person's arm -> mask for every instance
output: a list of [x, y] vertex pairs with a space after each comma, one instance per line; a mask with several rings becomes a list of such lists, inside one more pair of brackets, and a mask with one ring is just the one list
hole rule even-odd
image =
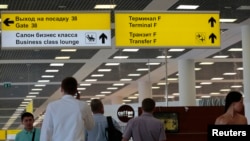
[[52, 113], [51, 112], [51, 111], [49, 104], [46, 110], [44, 118], [41, 129], [40, 137], [40, 141], [52, 141], [53, 129]]
[[160, 135], [159, 140], [162, 141], [166, 141], [166, 135], [164, 127], [164, 124], [162, 122], [160, 130]]
[[85, 127], [87, 130], [91, 130], [94, 126], [95, 123], [94, 120], [92, 112], [90, 106], [85, 103], [83, 104], [85, 104], [84, 107], [85, 107], [83, 113], [85, 113], [84, 120], [83, 118]]

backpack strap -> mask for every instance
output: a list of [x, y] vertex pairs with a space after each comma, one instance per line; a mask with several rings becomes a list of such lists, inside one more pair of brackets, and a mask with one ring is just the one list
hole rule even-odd
[[34, 130], [32, 137], [32, 141], [34, 141], [36, 129], [35, 127]]
[[113, 123], [112, 118], [111, 116], [107, 116], [108, 126], [109, 127], [114, 127]]

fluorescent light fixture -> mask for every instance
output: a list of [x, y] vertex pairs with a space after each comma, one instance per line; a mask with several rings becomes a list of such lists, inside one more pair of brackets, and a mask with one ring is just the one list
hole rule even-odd
[[43, 75], [40, 77], [45, 78], [54, 78], [54, 75]]
[[120, 81], [131, 81], [133, 79], [127, 78], [122, 78], [124, 79], [120, 79]]
[[26, 107], [28, 105], [26, 104], [20, 104], [20, 107]]
[[16, 111], [24, 111], [24, 109], [23, 108], [20, 108], [16, 109]]
[[126, 52], [138, 52], [140, 50], [138, 49], [124, 49], [121, 51]]
[[236, 52], [240, 52], [244, 49], [240, 48], [231, 48], [227, 51]]
[[23, 101], [22, 103], [24, 104], [28, 104], [30, 102], [25, 101], [27, 102]]
[[91, 77], [103, 77], [105, 75], [103, 74], [92, 74]]
[[113, 86], [124, 86], [126, 84], [122, 83], [114, 83]]
[[213, 77], [215, 78], [211, 78], [211, 80], [223, 80], [225, 78], [219, 77]]
[[213, 58], [228, 58], [230, 56], [226, 55], [215, 55], [217, 56], [213, 56]]
[[86, 90], [86, 88], [77, 88], [77, 90]]
[[48, 69], [50, 70], [45, 70], [45, 72], [59, 72], [59, 70], [55, 69]]
[[195, 71], [197, 71], [201, 70], [201, 68], [194, 68]]
[[116, 87], [108, 87], [107, 90], [115, 90], [119, 88]]
[[185, 50], [186, 49], [169, 49], [168, 52], [181, 52]]
[[175, 97], [173, 96], [166, 96], [170, 99], [173, 99]]
[[113, 59], [127, 59], [129, 57], [127, 56], [114, 56]]
[[96, 79], [87, 79], [84, 81], [89, 82], [94, 82], [98, 80]]
[[146, 65], [159, 65], [161, 63], [146, 63]]
[[139, 98], [135, 96], [132, 96], [128, 97], [128, 99], [135, 99]]
[[4, 4], [0, 4], [0, 9], [7, 9], [8, 7], [8, 5]]
[[223, 73], [223, 75], [236, 75], [236, 73], [234, 72], [225, 72], [227, 73]]
[[99, 97], [104, 97], [106, 95], [99, 94], [95, 96]]
[[35, 98], [37, 96], [35, 95], [29, 95], [25, 97], [29, 98]]
[[[158, 56], [156, 58], [160, 59], [164, 59], [167, 57], [164, 56]], [[171, 58], [173, 56], [166, 56], [168, 57], [166, 58]]]
[[221, 89], [220, 91], [224, 92], [228, 92], [232, 90], [230, 89]]
[[201, 86], [195, 86], [196, 89], [201, 88], [203, 87]]
[[177, 96], [181, 94], [178, 93], [174, 93], [171, 95]]
[[150, 87], [153, 89], [160, 89], [160, 87], [152, 86], [154, 87]]
[[157, 83], [157, 85], [166, 85], [166, 83]]
[[105, 66], [116, 66], [120, 65], [120, 63], [106, 63]]
[[169, 78], [166, 80], [171, 81], [175, 81], [179, 79], [177, 78]]
[[198, 64], [203, 65], [211, 65], [215, 63], [213, 62], [201, 62]]
[[128, 76], [140, 76], [142, 74], [128, 74]]
[[45, 87], [47, 85], [43, 84], [38, 84], [34, 85], [34, 87]]
[[43, 83], [50, 82], [50, 80], [38, 80], [37, 82]]
[[180, 5], [175, 9], [197, 9], [199, 6], [200, 5]]
[[148, 71], [150, 69], [146, 68], [139, 68], [135, 71]]
[[58, 60], [65, 59], [70, 59], [70, 56], [58, 56], [54, 58]]
[[239, 67], [239, 68], [236, 69], [238, 70], [243, 70], [243, 67]]
[[42, 91], [44, 89], [34, 88], [30, 90], [34, 91]]
[[25, 98], [24, 101], [31, 101], [33, 99], [29, 99]]
[[200, 85], [211, 85], [213, 83], [211, 82], [201, 82]]
[[80, 86], [91, 86], [91, 84], [87, 83], [81, 83]]
[[219, 95], [221, 93], [217, 92], [211, 92], [210, 95]]
[[131, 102], [131, 100], [126, 99], [128, 100], [123, 99], [125, 100], [122, 101], [127, 102]]
[[102, 91], [101, 94], [109, 94], [113, 92], [110, 91]]
[[51, 63], [50, 66], [64, 66], [64, 63]]
[[61, 49], [61, 52], [76, 52], [77, 49]]
[[201, 98], [210, 98], [212, 96], [203, 95], [205, 96], [201, 96]]
[[29, 92], [30, 95], [34, 95], [32, 94], [37, 95], [40, 93], [38, 92]]
[[110, 69], [98, 69], [98, 72], [110, 72], [112, 70]]
[[95, 5], [94, 9], [113, 9], [117, 6], [114, 4], [99, 4]]
[[139, 94], [137, 93], [135, 94], [133, 95], [135, 96], [139, 96]]
[[220, 19], [220, 22], [234, 22], [238, 19]]
[[231, 88], [241, 88], [243, 86], [239, 85], [232, 85]]

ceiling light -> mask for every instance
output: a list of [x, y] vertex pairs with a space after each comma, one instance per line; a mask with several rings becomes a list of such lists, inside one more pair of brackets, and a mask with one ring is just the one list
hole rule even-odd
[[131, 100], [126, 99], [128, 100], [123, 99], [125, 100], [122, 101], [127, 102], [131, 102]]
[[219, 95], [221, 93], [217, 92], [211, 92], [210, 95]]
[[45, 78], [54, 78], [54, 75], [43, 75], [40, 77]]
[[96, 79], [87, 79], [84, 81], [89, 82], [94, 82], [98, 80]]
[[223, 80], [225, 78], [219, 77], [213, 77], [215, 78], [211, 78], [211, 80]]
[[185, 50], [186, 49], [169, 49], [168, 52], [181, 52]]
[[59, 72], [59, 70], [55, 69], [51, 70], [45, 70], [45, 72]]
[[95, 5], [94, 9], [113, 9], [117, 6], [114, 4], [99, 4]]
[[92, 74], [91, 77], [103, 77], [105, 75], [103, 74]]
[[0, 4], [0, 9], [7, 9], [8, 7], [8, 5], [4, 4]]
[[50, 66], [64, 66], [64, 63], [51, 63]]
[[213, 83], [211, 82], [201, 82], [200, 85], [211, 85]]
[[106, 63], [105, 66], [116, 66], [120, 65], [120, 63]]
[[135, 94], [133, 95], [135, 96], [139, 96], [139, 94], [137, 93]]
[[63, 59], [70, 59], [70, 56], [58, 56], [54, 58], [58, 60]]
[[[167, 57], [164, 56], [158, 56], [156, 58], [160, 59], [164, 59]], [[171, 58], [173, 56], [166, 56], [168, 57], [166, 58]]]
[[148, 71], [150, 69], [146, 68], [139, 68], [135, 71]]
[[202, 65], [211, 65], [215, 63], [213, 62], [202, 62], [198, 64]]
[[238, 70], [243, 70], [243, 67], [239, 67], [239, 68], [236, 69]]
[[227, 51], [236, 52], [244, 50], [241, 48], [231, 48]]
[[77, 88], [77, 90], [86, 90], [86, 88]]
[[91, 84], [87, 83], [84, 83], [80, 84], [80, 86], [91, 86]]
[[177, 96], [181, 94], [178, 93], [174, 93], [171, 95]]
[[243, 86], [239, 85], [232, 85], [231, 88], [241, 88]]
[[20, 107], [26, 107], [28, 105], [26, 104], [20, 104]]
[[43, 83], [50, 82], [50, 80], [38, 80], [37, 82]]
[[122, 78], [124, 79], [120, 79], [120, 81], [131, 81], [133, 79], [127, 78]]
[[76, 49], [61, 49], [61, 52], [76, 52]]
[[114, 83], [113, 86], [124, 86], [126, 84], [122, 83]]
[[34, 85], [34, 87], [45, 87], [47, 85], [43, 84], [38, 84]]
[[161, 87], [152, 86], [154, 87], [150, 87], [153, 89], [159, 89]]
[[109, 94], [113, 92], [110, 91], [102, 91], [101, 94]]
[[99, 94], [95, 96], [99, 97], [104, 97], [106, 95]]
[[250, 10], [250, 6], [248, 5], [243, 5], [241, 6], [240, 6], [236, 9], [239, 10]]
[[30, 103], [28, 102], [22, 101], [24, 102], [21, 103], [26, 104]]
[[171, 81], [175, 81], [179, 79], [177, 78], [169, 78], [166, 80]]
[[128, 74], [128, 76], [140, 76], [142, 74]]
[[204, 95], [205, 96], [201, 96], [201, 98], [210, 98], [212, 96], [208, 96]]
[[195, 86], [196, 89], [201, 88], [203, 87], [201, 86]]
[[29, 95], [25, 97], [29, 98], [35, 98], [37, 96], [35, 95]]
[[232, 90], [230, 89], [221, 89], [220, 91], [224, 92], [228, 92]]
[[112, 70], [110, 69], [98, 69], [98, 72], [110, 72]]
[[34, 91], [42, 91], [44, 89], [40, 89], [35, 88], [30, 90]]
[[173, 96], [166, 96], [170, 99], [173, 99], [175, 97]]
[[146, 65], [159, 65], [161, 63], [146, 63]]
[[108, 87], [107, 90], [115, 90], [119, 88], [116, 87]]
[[199, 6], [200, 5], [180, 5], [175, 9], [197, 9]]
[[230, 56], [226, 55], [216, 55], [218, 56], [213, 56], [213, 58], [228, 58]]
[[220, 22], [234, 22], [238, 19], [220, 19]]
[[234, 72], [226, 72], [228, 73], [223, 73], [223, 75], [236, 75], [236, 73]]
[[128, 97], [128, 99], [135, 99], [139, 98], [135, 96], [132, 96]]
[[32, 94], [38, 95], [40, 93], [38, 92], [29, 92], [29, 94], [34, 95]]
[[124, 49], [121, 51], [126, 52], [138, 52], [139, 49]]
[[129, 57], [127, 56], [115, 56], [112, 58], [117, 59], [127, 59]]
[[194, 68], [195, 71], [197, 71], [201, 70], [201, 68]]
[[166, 85], [166, 83], [157, 83], [157, 85]]

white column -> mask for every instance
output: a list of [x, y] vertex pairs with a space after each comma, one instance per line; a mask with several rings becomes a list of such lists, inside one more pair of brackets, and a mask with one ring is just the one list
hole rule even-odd
[[250, 124], [250, 25], [245, 25], [241, 27], [242, 37], [243, 59], [243, 75], [244, 93], [244, 98], [245, 110], [245, 114], [248, 120], [248, 124]]
[[123, 98], [120, 96], [113, 96], [111, 99], [111, 103], [112, 105], [117, 104], [123, 104]]
[[196, 97], [195, 80], [194, 62], [193, 60], [179, 60], [178, 63], [179, 82], [179, 105], [182, 106], [196, 106]]
[[147, 81], [139, 81], [138, 84], [139, 101], [139, 105], [141, 105], [141, 102], [144, 100], [142, 99], [148, 98], [152, 98], [152, 93], [151, 82]]

